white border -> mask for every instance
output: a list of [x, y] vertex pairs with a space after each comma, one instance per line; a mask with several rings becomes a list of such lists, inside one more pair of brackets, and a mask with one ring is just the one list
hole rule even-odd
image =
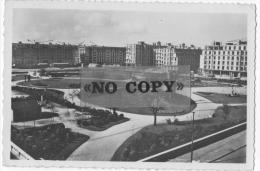
[[[60, 167], [74, 167], [111, 168], [132, 168], [155, 169], [212, 169], [247, 170], [252, 169], [253, 165], [253, 155], [254, 118], [254, 81], [255, 79], [254, 74], [255, 42], [255, 22], [254, 6], [248, 4], [246, 5], [238, 4], [234, 6], [234, 4], [200, 4], [196, 3], [190, 4], [180, 3], [176, 4], [170, 3], [120, 3], [102, 2], [104, 3], [83, 2], [39, 1], [8, 1], [6, 3], [5, 20], [5, 24], [4, 61], [4, 103], [4, 132], [3, 136], [4, 138], [4, 164], [16, 166], [36, 166], [49, 167], [53, 166]], [[187, 163], [155, 163], [147, 162], [149, 163], [131, 162], [101, 162], [79, 161], [19, 161], [9, 160], [9, 154], [8, 141], [10, 138], [10, 121], [10, 116], [5, 114], [11, 113], [10, 105], [11, 101], [10, 95], [11, 93], [11, 62], [12, 24], [12, 8], [38, 8], [67, 9], [78, 9], [121, 10], [125, 9], [128, 10], [157, 11], [191, 12], [215, 13], [219, 12], [236, 13], [240, 13], [242, 10], [248, 14], [248, 72], [248, 92], [248, 109], [247, 148], [247, 164], [227, 164]]]

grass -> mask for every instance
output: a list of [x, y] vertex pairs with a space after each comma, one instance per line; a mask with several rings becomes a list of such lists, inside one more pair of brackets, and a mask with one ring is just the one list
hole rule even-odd
[[[166, 124], [162, 124], [155, 126], [150, 125], [142, 129], [138, 132], [127, 139], [117, 150], [114, 154], [111, 160], [114, 161], [136, 161], [152, 155], [191, 141], [192, 127], [191, 122], [186, 122], [183, 124], [173, 125]], [[228, 106], [229, 109], [226, 115], [222, 107], [217, 108], [214, 115], [215, 117], [205, 120], [205, 122], [199, 121], [195, 123], [193, 131], [195, 139], [205, 136], [224, 129], [242, 122], [246, 121], [246, 106]]]
[[[113, 102], [117, 104], [114, 106], [118, 106], [119, 103], [122, 107], [118, 110], [127, 112], [148, 115], [153, 115], [151, 108], [152, 101], [156, 98], [150, 93], [139, 93], [131, 94], [119, 90], [123, 88], [119, 88], [118, 93], [116, 96], [108, 94], [102, 94], [103, 97], [99, 96], [88, 98], [90, 97], [81, 98], [83, 101], [100, 106], [106, 107], [113, 106]], [[172, 97], [168, 97], [163, 94], [159, 96], [164, 100], [161, 100], [161, 110], [159, 111], [159, 115], [173, 115], [174, 112], [176, 116], [177, 115], [184, 114], [189, 112], [196, 107], [196, 104], [191, 101], [190, 102], [190, 98], [180, 94], [176, 94]], [[81, 79], [73, 79], [51, 78], [53, 79], [39, 80], [33, 80], [30, 82], [22, 82], [17, 84], [31, 86], [47, 86], [48, 88], [69, 89], [75, 85], [81, 84]], [[122, 82], [117, 84], [122, 87]], [[109, 101], [106, 99], [110, 99]]]
[[[197, 105], [192, 99], [191, 101], [190, 108], [187, 104], [186, 108], [185, 106], [174, 107], [167, 109], [169, 110], [163, 111], [165, 110], [161, 110], [158, 112], [158, 116], [175, 116], [182, 115], [188, 113], [194, 109], [195, 109]], [[135, 113], [143, 115], [154, 115], [154, 113], [152, 111], [151, 107], [141, 107], [137, 108], [131, 107], [133, 108], [119, 108], [118, 110], [120, 111], [132, 113]], [[181, 103], [181, 100], [180, 101]]]
[[42, 158], [46, 160], [64, 160], [75, 150], [83, 143], [89, 139], [89, 136], [73, 132], [69, 128], [65, 128], [64, 124], [60, 123], [58, 124], [53, 124], [39, 127], [35, 127], [20, 129], [18, 129], [12, 126], [11, 133], [11, 140], [17, 145], [34, 158], [38, 159]]
[[13, 75], [12, 77], [12, 81], [15, 81], [24, 80], [24, 78], [25, 74], [20, 74], [22, 75]]
[[86, 126], [81, 125], [81, 127], [85, 128], [92, 131], [103, 131], [115, 125], [116, 125], [129, 121], [129, 118], [123, 118], [123, 119], [113, 122], [109, 122], [109, 123], [100, 127], [92, 125]]
[[209, 100], [215, 103], [229, 104], [234, 103], [246, 103], [247, 101], [247, 96], [245, 95], [241, 95], [230, 97], [232, 96], [228, 96], [228, 94], [213, 93], [205, 92], [198, 92], [194, 93], [208, 99]]
[[58, 117], [59, 115], [58, 113], [46, 112], [41, 112], [36, 115], [33, 115], [21, 118], [15, 119], [14, 118], [14, 122], [23, 122], [37, 120], [41, 119], [45, 119], [49, 118]]
[[[73, 152], [74, 151], [82, 144], [88, 140], [90, 138], [87, 136], [76, 136], [78, 137], [64, 147], [54, 158], [53, 160], [66, 160]], [[74, 133], [72, 134], [76, 134], [78, 133]]]
[[18, 83], [18, 85], [31, 86], [29, 87], [39, 86], [43, 86], [43, 85], [48, 87], [49, 88], [66, 89], [71, 89], [71, 85], [78, 84], [82, 81], [79, 79], [69, 79], [65, 78], [67, 79], [59, 78], [50, 78], [52, 79], [38, 80], [33, 80], [30, 82], [22, 82]]

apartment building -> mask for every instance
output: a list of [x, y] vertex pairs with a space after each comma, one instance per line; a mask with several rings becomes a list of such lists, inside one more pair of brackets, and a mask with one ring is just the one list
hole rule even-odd
[[166, 46], [157, 46], [154, 48], [155, 54], [155, 60], [156, 66], [171, 66], [184, 65], [188, 65], [190, 66], [190, 70], [196, 72], [199, 70], [200, 62], [201, 49], [197, 48], [196, 48], [193, 46], [187, 46], [184, 44], [178, 46], [174, 46], [168, 43]]
[[167, 45], [169, 46], [158, 46], [154, 48], [155, 56], [155, 65], [160, 67], [163, 66], [174, 66], [178, 65], [178, 59], [175, 52], [175, 47], [173, 46]]
[[77, 58], [76, 60], [77, 52], [77, 47], [76, 45], [64, 44], [53, 44], [51, 43], [47, 44], [33, 43], [24, 43], [20, 42], [18, 43], [13, 43], [12, 46], [12, 62], [13, 66], [25, 68], [37, 67], [38, 64], [40, 64], [44, 63], [49, 65], [55, 63], [66, 63], [70, 65], [73, 65], [77, 63]]
[[205, 46], [205, 48], [202, 52], [200, 59], [200, 69], [201, 73], [205, 75], [209, 75], [222, 79], [236, 79], [234, 78], [246, 79], [247, 75], [247, 41], [240, 40], [237, 40], [233, 41], [229, 41], [224, 43], [220, 42], [213, 42], [213, 44], [208, 46]]
[[154, 52], [153, 50], [154, 46], [146, 43], [142, 41], [140, 41], [136, 44], [128, 44], [126, 48], [126, 65], [144, 66], [154, 66], [155, 64], [155, 57]]
[[106, 65], [110, 65], [117, 64], [123, 66], [121, 65], [125, 65], [126, 52], [126, 48], [124, 47], [116, 47], [98, 46], [85, 46], [84, 50], [81, 50], [80, 59], [81, 57], [81, 62], [87, 65], [91, 63], [94, 63], [102, 65], [104, 64]]

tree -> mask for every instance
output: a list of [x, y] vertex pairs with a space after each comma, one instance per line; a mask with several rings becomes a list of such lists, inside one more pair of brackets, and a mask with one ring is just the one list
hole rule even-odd
[[155, 99], [154, 99], [152, 103], [152, 107], [151, 108], [154, 115], [154, 126], [156, 126], [157, 122], [157, 114], [159, 111], [159, 103], [160, 99], [158, 98], [158, 94]]
[[228, 117], [230, 110], [229, 111], [229, 106], [227, 104], [223, 104], [223, 110], [222, 108], [224, 115], [224, 116], [225, 121]]

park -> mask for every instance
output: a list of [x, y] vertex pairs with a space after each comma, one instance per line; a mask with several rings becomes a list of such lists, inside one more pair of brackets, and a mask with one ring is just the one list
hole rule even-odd
[[[234, 86], [238, 95], [234, 97], [230, 96], [232, 90], [231, 86], [224, 85], [220, 87], [214, 84], [210, 87], [211, 81], [206, 85], [192, 87], [190, 91], [191, 97], [180, 94], [175, 94], [175, 98], [171, 99], [164, 96], [165, 101], [161, 101], [162, 106], [158, 111], [156, 118], [156, 122], [154, 125], [154, 111], [151, 105], [146, 104], [146, 99], [150, 99], [155, 98], [150, 93], [136, 92], [138, 98], [128, 95], [129, 93], [120, 94], [120, 101], [120, 105], [115, 108], [105, 105], [108, 99], [112, 100], [108, 94], [98, 98], [83, 99], [80, 91], [82, 80], [77, 76], [71, 76], [69, 77], [56, 77], [44, 79], [31, 79], [30, 82], [25, 82], [21, 79], [17, 80], [13, 89], [16, 91], [30, 95], [39, 101], [42, 94], [47, 103], [53, 104], [54, 113], [58, 113], [58, 116], [50, 116], [52, 119], [42, 117], [34, 118], [36, 122], [27, 121], [14, 123], [14, 127], [28, 125], [25, 127], [43, 127], [50, 124], [54, 124], [62, 123], [72, 131], [90, 138], [81, 138], [82, 142], [76, 145], [62, 160], [105, 160], [128, 161], [135, 161], [186, 142], [190, 141], [190, 136], [180, 138], [180, 136], [191, 134], [191, 128], [192, 112], [195, 112], [195, 120], [196, 127], [195, 138], [197, 138], [208, 135], [220, 130], [242, 122], [246, 121], [246, 95], [245, 87]], [[104, 81], [113, 81], [119, 85], [119, 91], [122, 85], [131, 82], [133, 91], [134, 85], [138, 88], [138, 84], [135, 85], [133, 80], [130, 80], [118, 75], [116, 81], [112, 77]], [[156, 90], [160, 83], [154, 83], [154, 87], [150, 90]], [[136, 143], [142, 146], [143, 151], [140, 150]], [[52, 111], [43, 106], [44, 111]], [[173, 109], [169, 107], [169, 104], [173, 105]], [[77, 115], [74, 113], [81, 113]], [[156, 139], [160, 140], [158, 143]]]

